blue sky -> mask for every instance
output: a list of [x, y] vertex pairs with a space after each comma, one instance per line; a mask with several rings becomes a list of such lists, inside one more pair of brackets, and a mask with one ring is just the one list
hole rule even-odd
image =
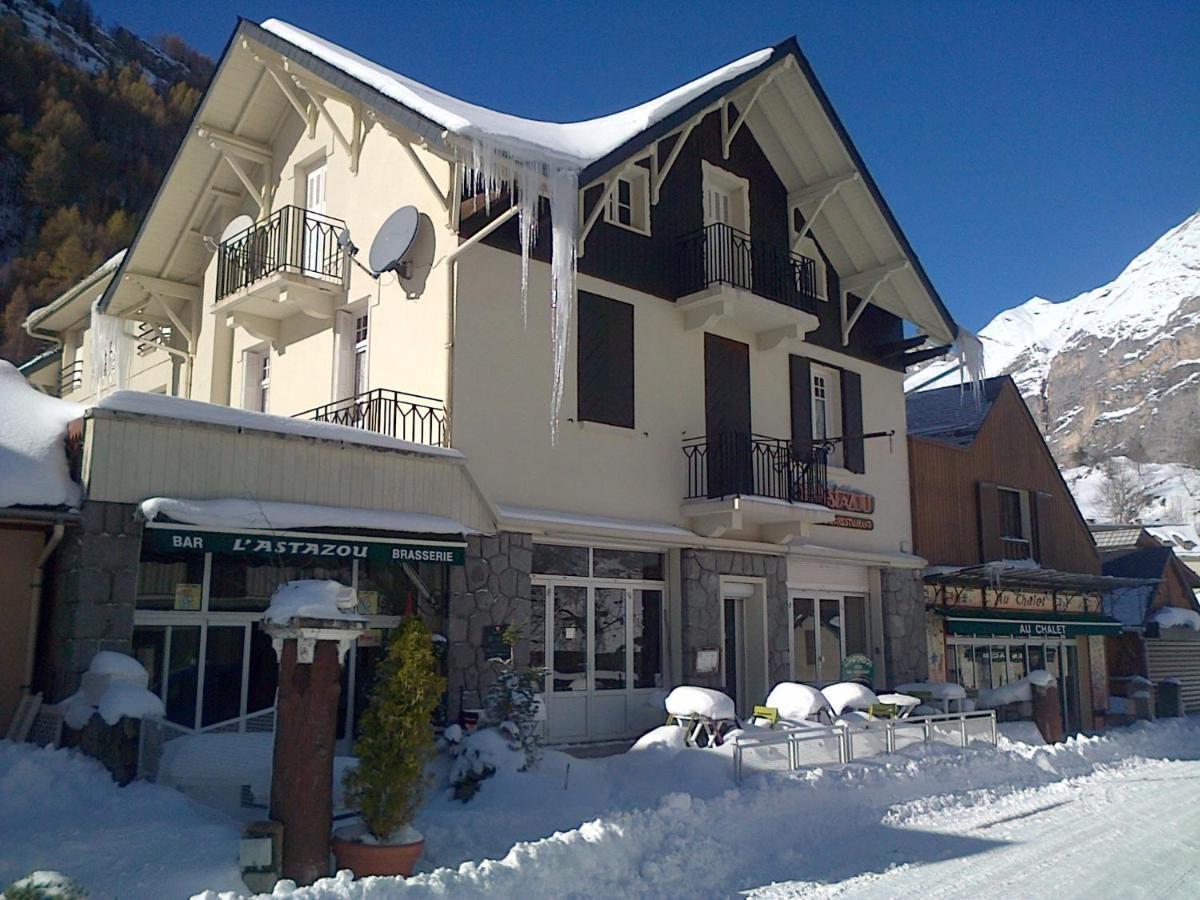
[[997, 312], [1036, 294], [1060, 301], [1109, 280], [1137, 253], [1200, 207], [1200, 3], [802, 3], [484, 3], [226, 2], [151, 4], [129, 0], [92, 0], [105, 25], [122, 24], [147, 38], [169, 30], [216, 57], [241, 15], [256, 20], [278, 16], [451, 94], [520, 115], [553, 120], [584, 119], [640, 102], [750, 51], [795, 34], [941, 295], [962, 324], [977, 330]]

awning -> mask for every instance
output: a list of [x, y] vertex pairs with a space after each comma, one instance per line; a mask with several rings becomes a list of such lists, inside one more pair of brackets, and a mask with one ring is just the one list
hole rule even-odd
[[958, 568], [930, 570], [924, 576], [925, 584], [950, 585], [998, 590], [1032, 590], [1049, 592], [1088, 593], [1102, 593], [1116, 589], [1158, 583], [1158, 579], [1130, 578], [1060, 571], [1032, 566], [996, 562]]
[[1034, 614], [990, 609], [938, 609], [934, 611], [944, 617], [946, 632], [950, 634], [1037, 638], [1062, 638], [1083, 635], [1120, 635], [1124, 627], [1119, 620], [1099, 614], [1038, 613]]

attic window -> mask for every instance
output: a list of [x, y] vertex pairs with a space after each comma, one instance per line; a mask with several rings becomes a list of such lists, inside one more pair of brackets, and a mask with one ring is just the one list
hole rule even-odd
[[649, 236], [650, 230], [649, 174], [647, 169], [636, 167], [616, 178], [617, 182], [610, 195], [604, 216], [606, 222]]

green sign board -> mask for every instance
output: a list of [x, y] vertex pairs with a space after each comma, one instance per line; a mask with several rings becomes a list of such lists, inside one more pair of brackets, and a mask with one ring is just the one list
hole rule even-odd
[[464, 565], [465, 547], [462, 543], [444, 543], [414, 540], [394, 540], [381, 538], [361, 539], [300, 533], [229, 532], [154, 526], [145, 528], [145, 540], [148, 546], [159, 552], [218, 552], [260, 557], [295, 556], [332, 559], [354, 559], [400, 563], [439, 563], [458, 566]]
[[1093, 634], [1119, 634], [1123, 631], [1121, 623], [1108, 617], [1080, 618], [1075, 620], [1003, 619], [946, 617], [946, 629], [950, 634], [1041, 639], [1058, 639]]
[[869, 684], [873, 683], [874, 663], [870, 658], [862, 654], [850, 654], [841, 661], [841, 680]]

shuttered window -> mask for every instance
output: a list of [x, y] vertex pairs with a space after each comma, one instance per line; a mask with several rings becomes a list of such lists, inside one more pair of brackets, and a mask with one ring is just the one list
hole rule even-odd
[[634, 428], [634, 309], [632, 305], [586, 292], [579, 292], [578, 354], [577, 371], [579, 420], [630, 428]]
[[792, 440], [797, 448], [805, 448], [824, 437], [841, 437], [829, 459], [830, 465], [841, 466], [852, 472], [865, 473], [864, 429], [861, 378], [858, 373], [814, 363], [809, 359], [793, 355], [789, 357], [790, 374]]

